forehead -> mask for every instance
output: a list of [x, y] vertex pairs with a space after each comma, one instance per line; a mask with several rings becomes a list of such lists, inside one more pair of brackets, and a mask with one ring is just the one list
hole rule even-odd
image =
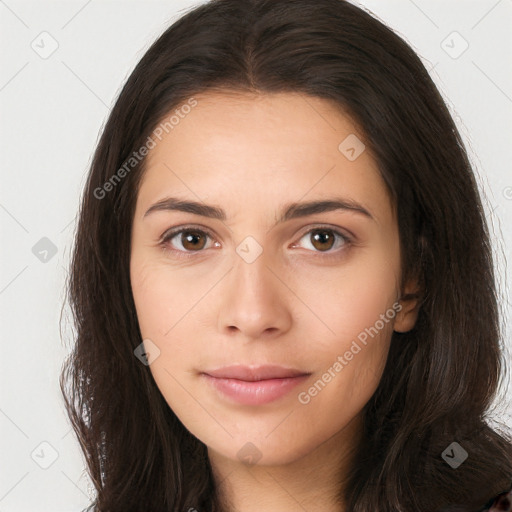
[[[179, 118], [173, 116], [178, 123], [163, 135], [172, 145], [172, 138], [176, 144], [193, 141], [205, 149], [222, 146], [228, 155], [234, 148], [232, 143], [241, 143], [240, 152], [244, 151], [250, 156], [254, 151], [264, 147], [267, 152], [274, 148], [274, 155], [286, 152], [290, 158], [293, 154], [310, 156], [318, 158], [329, 148], [328, 155], [337, 150], [340, 142], [348, 135], [352, 135], [361, 140], [365, 137], [349, 116], [334, 101], [292, 92], [267, 94], [246, 93], [238, 91], [216, 91], [194, 96], [197, 105]], [[154, 157], [160, 151], [154, 151], [150, 158]], [[175, 111], [179, 111], [182, 107], [178, 106]]]
[[[364, 144], [364, 136], [356, 125], [335, 102], [298, 93], [253, 94], [230, 91], [215, 91], [194, 96], [196, 103], [194, 108], [183, 110], [173, 125], [154, 138], [156, 145], [149, 152], [139, 198], [144, 204], [164, 197], [165, 193], [233, 203], [233, 210], [250, 209], [306, 199], [315, 199], [334, 194], [344, 195], [360, 202], [368, 202], [370, 210], [381, 209], [375, 216], [384, 216], [391, 207], [385, 184], [380, 175], [376, 162]], [[178, 105], [166, 118], [180, 110]]]

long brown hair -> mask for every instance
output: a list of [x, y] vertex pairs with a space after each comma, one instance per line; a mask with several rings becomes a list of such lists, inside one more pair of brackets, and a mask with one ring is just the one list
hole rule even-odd
[[[364, 433], [349, 483], [340, 499], [354, 512], [462, 510], [475, 511], [496, 494], [510, 487], [512, 480], [512, 445], [508, 432], [491, 428], [485, 418], [498, 390], [503, 358], [492, 253], [484, 212], [469, 159], [457, 129], [442, 98], [418, 56], [399, 36], [365, 11], [343, 0], [214, 0], [190, 10], [164, 32], [143, 56], [121, 91], [101, 135], [84, 189], [72, 258], [68, 290], [77, 340], [61, 374], [61, 386], [67, 409], [98, 494], [94, 504], [99, 512], [183, 511], [218, 512], [227, 510], [218, 496], [205, 446], [182, 425], [165, 401], [147, 368], [133, 354], [142, 341], [132, 296], [129, 273], [131, 226], [145, 159], [130, 160], [165, 116], [196, 94], [213, 89], [268, 93], [292, 91], [334, 101], [358, 123], [390, 191], [398, 217], [402, 258], [402, 279], [417, 276], [422, 286], [422, 302], [416, 327], [408, 333], [393, 333], [387, 365], [377, 391], [364, 408]], [[455, 441], [469, 456], [458, 468], [451, 467], [441, 455]]]

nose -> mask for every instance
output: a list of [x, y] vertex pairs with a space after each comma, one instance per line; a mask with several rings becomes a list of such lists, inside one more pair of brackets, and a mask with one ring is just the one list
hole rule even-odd
[[279, 270], [279, 266], [273, 264], [263, 251], [255, 260], [250, 263], [235, 254], [234, 265], [222, 283], [222, 287], [220, 291], [218, 316], [219, 332], [225, 335], [238, 336], [246, 341], [260, 339], [277, 337], [290, 329], [292, 322], [292, 314], [291, 309], [293, 295], [285, 278]]

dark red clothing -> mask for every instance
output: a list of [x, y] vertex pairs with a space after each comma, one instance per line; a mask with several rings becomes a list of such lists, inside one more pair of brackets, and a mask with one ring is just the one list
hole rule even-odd
[[486, 507], [480, 512], [512, 512], [512, 489], [511, 491], [502, 493], [495, 498], [490, 503], [486, 504]]

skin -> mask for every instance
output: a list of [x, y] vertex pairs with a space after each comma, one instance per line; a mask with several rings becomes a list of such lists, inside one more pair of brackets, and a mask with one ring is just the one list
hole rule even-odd
[[[400, 300], [401, 295], [416, 290], [413, 282], [400, 291], [400, 252], [397, 222], [385, 185], [367, 148], [352, 162], [337, 147], [351, 133], [364, 140], [354, 123], [331, 101], [293, 93], [254, 95], [224, 91], [209, 92], [195, 97], [198, 103], [149, 153], [136, 205], [132, 231], [131, 282], [142, 337], [157, 346], [160, 352], [149, 368], [164, 398], [188, 430], [206, 445], [219, 488], [234, 511], [342, 511], [345, 506], [335, 501], [340, 485], [350, 470], [351, 457], [361, 432], [361, 411], [378, 386], [387, 357], [392, 331], [410, 331], [417, 317], [417, 302]], [[229, 401], [202, 379], [199, 372], [232, 364], [268, 364], [272, 363], [312, 372], [306, 382], [275, 402], [263, 405], [240, 405]], [[374, 325], [388, 310], [396, 314], [354, 356], [307, 404], [298, 401], [298, 394], [311, 388], [366, 329]], [[285, 204], [323, 199], [335, 196], [349, 199], [362, 205], [373, 218], [351, 210], [335, 210], [277, 223]], [[220, 207], [227, 213], [224, 221], [185, 212], [159, 210], [143, 216], [150, 206], [169, 195]], [[208, 231], [193, 246], [180, 234], [162, 244], [159, 240], [167, 230], [187, 226]], [[263, 252], [249, 264], [235, 249], [248, 235], [255, 239]], [[310, 230], [324, 226], [351, 238], [348, 242], [337, 236], [334, 242], [316, 242]], [[247, 443], [255, 445], [256, 464], [246, 464], [238, 453], [252, 452]]]

